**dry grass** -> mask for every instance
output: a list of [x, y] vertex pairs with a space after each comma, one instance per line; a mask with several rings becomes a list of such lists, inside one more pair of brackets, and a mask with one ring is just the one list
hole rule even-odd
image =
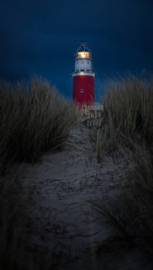
[[151, 78], [148, 80], [139, 79], [133, 76], [125, 78], [121, 78], [119, 82], [117, 79], [113, 80], [109, 80], [109, 84], [105, 88], [105, 94], [101, 101], [104, 107], [103, 120], [102, 125], [102, 129], [98, 131], [97, 151], [98, 155], [98, 160], [100, 160], [100, 157], [110, 146], [116, 148], [122, 137], [123, 140], [123, 136], [127, 136], [127, 137], [137, 141], [138, 137], [144, 140], [147, 145], [152, 144], [153, 140], [153, 79]]
[[44, 154], [51, 151], [63, 149], [62, 148], [66, 140], [70, 129], [77, 119], [77, 108], [60, 95], [55, 88], [51, 86], [47, 81], [44, 81], [40, 78], [34, 77], [29, 84], [18, 83], [15, 87], [5, 82], [0, 82], [0, 116], [1, 114], [0, 123], [0, 158], [2, 166], [1, 171], [5, 172], [5, 171], [13, 162], [28, 162], [35, 163]]
[[[110, 81], [110, 88], [106, 90], [106, 94], [103, 100], [104, 110], [102, 119], [103, 123], [102, 128], [97, 130], [97, 153], [98, 163], [109, 150], [118, 149], [125, 155], [130, 166], [130, 170], [128, 175], [121, 174], [120, 186], [121, 194], [113, 200], [106, 197], [104, 205], [99, 201], [92, 202], [92, 207], [98, 214], [100, 218], [115, 229], [117, 233], [123, 236], [126, 241], [131, 245], [139, 245], [144, 246], [153, 254], [153, 149], [152, 145], [153, 141], [153, 80], [145, 81], [132, 77], [126, 79], [122, 79], [122, 82], [115, 81], [115, 82]], [[77, 108], [72, 105], [56, 92], [57, 91], [46, 82], [38, 78], [33, 78], [30, 84], [18, 84], [15, 88], [5, 82], [0, 84], [0, 111], [1, 115], [0, 124], [0, 156], [3, 173], [13, 163], [26, 161], [27, 162], [36, 162], [44, 154], [48, 152], [61, 149], [65, 142], [69, 131], [78, 118], [78, 113]], [[1, 269], [24, 269], [17, 261], [25, 262], [25, 269], [34, 269], [29, 258], [23, 256], [23, 250], [26, 245], [26, 226], [27, 216], [21, 201], [24, 192], [19, 193], [15, 198], [8, 195], [13, 192], [13, 186], [11, 186], [12, 178], [8, 176], [7, 182], [1, 182], [0, 193], [0, 257]], [[122, 185], [125, 180], [129, 185]], [[46, 267], [42, 269], [51, 269]]]
[[[100, 163], [104, 155], [108, 153], [108, 150], [112, 151], [116, 148], [125, 156], [130, 168], [129, 173], [125, 175], [124, 171], [120, 171], [122, 176], [119, 183], [120, 183], [119, 187], [121, 192], [119, 196], [114, 199], [110, 198], [109, 199], [105, 198], [105, 203], [100, 201], [91, 202], [93, 208], [105, 222], [115, 229], [117, 233], [121, 234], [130, 244], [140, 245], [147, 248], [151, 252], [153, 253], [153, 173], [153, 81], [151, 77], [149, 81], [143, 81], [132, 76], [131, 78], [126, 78], [119, 81], [115, 80], [115, 82], [110, 81], [109, 87], [106, 88], [106, 93], [102, 101], [104, 106], [103, 127], [98, 131], [97, 140], [97, 158]], [[126, 181], [126, 185], [122, 184]]]
[[[31, 189], [24, 191], [15, 174], [9, 174], [11, 166], [23, 162], [35, 163], [45, 154], [52, 151], [60, 151], [64, 145], [70, 130], [74, 124], [78, 121], [78, 108], [71, 103], [58, 93], [58, 91], [47, 82], [37, 77], [33, 77], [29, 83], [23, 84], [22, 82], [14, 86], [6, 82], [0, 82], [0, 89], [0, 156], [1, 172], [3, 175], [0, 185], [0, 269], [34, 269], [33, 261], [33, 257], [25, 254], [27, 242], [27, 219], [26, 207], [33, 197]], [[25, 203], [22, 202], [25, 195], [27, 199]], [[47, 269], [47, 264], [43, 266]]]

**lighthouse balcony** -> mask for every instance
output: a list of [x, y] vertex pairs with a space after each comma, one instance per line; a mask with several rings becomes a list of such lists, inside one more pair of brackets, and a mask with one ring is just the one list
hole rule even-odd
[[77, 70], [74, 72], [72, 72], [72, 75], [73, 77], [76, 76], [84, 75], [95, 76], [95, 72], [92, 70], [86, 71], [88, 70]]
[[81, 68], [83, 69], [75, 69], [75, 72], [73, 68], [72, 72], [78, 73], [79, 72], [94, 72], [94, 70], [92, 69], [85, 69]]

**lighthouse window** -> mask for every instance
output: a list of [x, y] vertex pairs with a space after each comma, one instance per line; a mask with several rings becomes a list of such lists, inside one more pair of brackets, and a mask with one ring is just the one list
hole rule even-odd
[[83, 64], [83, 61], [82, 62]]
[[89, 60], [87, 63], [89, 64]]
[[80, 92], [83, 93], [84, 91], [84, 89], [80, 89]]

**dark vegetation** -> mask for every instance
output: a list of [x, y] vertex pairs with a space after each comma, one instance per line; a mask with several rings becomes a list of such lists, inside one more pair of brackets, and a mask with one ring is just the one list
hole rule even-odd
[[106, 154], [112, 153], [118, 151], [121, 156], [125, 157], [129, 168], [129, 173], [122, 171], [120, 179], [115, 179], [119, 183], [120, 195], [114, 199], [110, 198], [105, 203], [95, 200], [91, 205], [106, 224], [114, 228], [117, 234], [125, 239], [130, 244], [145, 247], [149, 252], [153, 253], [153, 81], [152, 77], [148, 80], [131, 76], [126, 78], [121, 78], [121, 80], [110, 80], [105, 89], [105, 94], [101, 101], [103, 104], [104, 108], [102, 128], [97, 130], [97, 160], [100, 162]]
[[[114, 228], [116, 233], [124, 239], [130, 245], [144, 246], [151, 253], [153, 253], [153, 81], [151, 77], [149, 80], [139, 79], [132, 76], [119, 80], [109, 80], [109, 84], [105, 87], [105, 96], [99, 101], [104, 107], [102, 118], [102, 127], [97, 130], [97, 139], [96, 143], [97, 153], [97, 161], [101, 162], [106, 154], [115, 151], [119, 151], [126, 159], [130, 169], [127, 175], [123, 171], [119, 183], [120, 195], [113, 199], [109, 198], [105, 203], [99, 200], [92, 201], [90, 205], [102, 220], [102, 221]], [[11, 165], [23, 162], [35, 163], [45, 154], [53, 151], [57, 151], [61, 150], [65, 143], [70, 130], [78, 119], [78, 113], [77, 108], [67, 101], [47, 82], [35, 77], [29, 83], [25, 84], [19, 83], [14, 87], [5, 82], [0, 82], [0, 155], [1, 173], [6, 174], [5, 181], [1, 181], [0, 186], [0, 260], [3, 269], [23, 269], [23, 265], [15, 264], [15, 257], [19, 252], [25, 241], [25, 235], [24, 231], [26, 220], [26, 214], [23, 207], [20, 204], [20, 198], [23, 194], [21, 191], [16, 198], [10, 196], [14, 188], [11, 184], [13, 177], [9, 175], [9, 169]], [[25, 269], [30, 269], [30, 257], [29, 261], [26, 259]], [[126, 180], [127, 185], [123, 185]]]
[[57, 90], [46, 81], [44, 81], [40, 78], [34, 77], [31, 82], [26, 84], [20, 83], [13, 87], [12, 85], [6, 82], [0, 82], [0, 116], [1, 114], [0, 123], [0, 151], [1, 169], [3, 173], [13, 162], [29, 162], [33, 163], [39, 160], [43, 154], [56, 150], [60, 150], [63, 146], [65, 142], [70, 129], [77, 119], [77, 110], [73, 105], [57, 92]]

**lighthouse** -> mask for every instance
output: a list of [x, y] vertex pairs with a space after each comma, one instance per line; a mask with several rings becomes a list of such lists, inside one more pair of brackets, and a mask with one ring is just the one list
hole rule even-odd
[[74, 103], [78, 104], [80, 108], [84, 104], [88, 105], [92, 104], [95, 102], [95, 98], [94, 83], [95, 74], [93, 70], [93, 60], [92, 55], [85, 43], [89, 41], [78, 41], [81, 42], [81, 46], [77, 49], [76, 54], [75, 56], [74, 54], [75, 66], [75, 70], [72, 74], [73, 82], [72, 98], [73, 102]]

